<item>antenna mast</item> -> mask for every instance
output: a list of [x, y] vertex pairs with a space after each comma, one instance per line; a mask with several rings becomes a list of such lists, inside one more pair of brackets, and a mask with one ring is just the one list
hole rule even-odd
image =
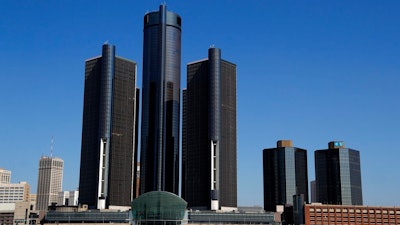
[[50, 158], [52, 158], [52, 156], [54, 145], [54, 140], [53, 135], [51, 139], [50, 153]]

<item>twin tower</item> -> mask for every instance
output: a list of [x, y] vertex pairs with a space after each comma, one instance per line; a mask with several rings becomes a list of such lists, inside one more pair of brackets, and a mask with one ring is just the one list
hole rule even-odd
[[[167, 10], [165, 5], [161, 5], [159, 11], [147, 13], [144, 18], [143, 76], [141, 93], [136, 86], [136, 63], [132, 61], [116, 56], [115, 46], [108, 44], [103, 45], [102, 55], [85, 61], [85, 82], [80, 175], [79, 186], [79, 203], [96, 209], [123, 207], [129, 207], [133, 199], [144, 193], [152, 191], [166, 191], [178, 194], [181, 186], [181, 195], [188, 203], [188, 207], [202, 209], [217, 209], [237, 206], [236, 124], [236, 65], [221, 59], [221, 51], [216, 48], [210, 48], [208, 58], [187, 64], [187, 89], [183, 90], [182, 141], [182, 157], [180, 162], [180, 136], [181, 86], [180, 82], [181, 64], [181, 16]], [[140, 139], [138, 138], [139, 98], [140, 92], [142, 96], [141, 109], [141, 126]], [[138, 155], [138, 145], [140, 141], [140, 161]], [[182, 166], [180, 184], [180, 166], [182, 161]]]

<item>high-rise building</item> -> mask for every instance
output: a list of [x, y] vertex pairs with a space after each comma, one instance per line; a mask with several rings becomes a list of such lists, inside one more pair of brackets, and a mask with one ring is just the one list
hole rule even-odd
[[87, 204], [89, 208], [95, 208], [99, 209], [122, 206], [129, 206], [135, 195], [135, 174], [137, 157], [135, 140], [136, 134], [137, 93], [136, 86], [136, 62], [116, 56], [115, 51], [115, 46], [110, 44], [104, 44], [102, 48], [102, 55], [85, 61], [85, 82], [83, 116], [79, 193], [79, 204]]
[[345, 147], [344, 141], [333, 141], [328, 144], [330, 148], [327, 149], [315, 151], [315, 167], [316, 179], [317, 201], [326, 204], [351, 205], [363, 205], [362, 194], [360, 161], [360, 155], [359, 151]]
[[62, 159], [54, 157], [50, 157], [42, 156], [39, 162], [39, 168], [37, 188], [37, 200], [36, 204], [37, 210], [41, 210], [46, 211], [48, 207], [52, 203], [57, 203], [58, 192], [62, 191], [63, 167], [64, 163]]
[[25, 202], [29, 202], [30, 189], [30, 185], [26, 182], [20, 182], [15, 184], [9, 183], [0, 184], [0, 203], [8, 203]]
[[158, 11], [147, 13], [144, 17], [144, 30], [142, 99], [141, 152], [140, 166], [141, 170], [140, 192], [143, 193], [151, 191], [166, 191], [178, 194], [179, 188], [179, 137], [180, 103], [180, 78], [181, 56], [181, 17], [174, 13], [166, 10], [166, 5], [161, 5]]
[[263, 149], [263, 155], [264, 199], [264, 210], [269, 211], [276, 211], [276, 205], [293, 205], [293, 196], [298, 195], [303, 195], [306, 202], [308, 202], [308, 186], [307, 151], [304, 149], [293, 147], [291, 140], [281, 140], [277, 142], [277, 148]]
[[188, 203], [188, 208], [202, 208], [215, 210], [224, 207], [237, 207], [237, 166], [236, 101], [236, 65], [221, 58], [221, 49], [211, 47], [208, 51], [208, 58], [187, 64], [187, 88], [183, 93], [182, 159], [182, 196]]
[[0, 168], [0, 184], [9, 184], [11, 181], [11, 171], [6, 170], [2, 168]]

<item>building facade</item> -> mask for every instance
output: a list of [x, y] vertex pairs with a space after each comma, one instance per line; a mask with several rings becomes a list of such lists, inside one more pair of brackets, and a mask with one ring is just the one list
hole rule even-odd
[[395, 225], [400, 225], [400, 208], [393, 207], [375, 206], [337, 205], [308, 204], [307, 204], [305, 206], [305, 225], [374, 225], [382, 225], [386, 224]]
[[181, 56], [181, 17], [174, 13], [166, 10], [166, 5], [161, 5], [159, 11], [147, 13], [144, 17], [143, 75], [142, 92], [141, 158], [140, 163], [141, 172], [140, 191], [142, 193], [152, 191], [166, 191], [178, 194], [179, 188], [179, 145], [180, 101], [180, 78]]
[[87, 204], [89, 208], [103, 209], [112, 206], [129, 206], [134, 196], [136, 162], [137, 154], [135, 140], [137, 104], [136, 95], [136, 62], [116, 56], [114, 45], [104, 44], [102, 48], [102, 55], [85, 61], [85, 82], [83, 116], [80, 174], [79, 187], [79, 204]]
[[63, 191], [58, 193], [58, 198], [57, 205], [60, 206], [78, 206], [78, 203], [79, 191], [77, 190], [73, 191]]
[[9, 184], [11, 181], [11, 171], [10, 171], [0, 168], [0, 185], [3, 184]]
[[215, 210], [224, 207], [237, 207], [237, 159], [236, 106], [236, 65], [221, 59], [221, 50], [217, 48], [209, 48], [207, 59], [187, 64], [187, 88], [183, 93], [182, 160], [182, 196], [188, 203], [189, 208], [211, 209]]
[[281, 140], [277, 142], [277, 148], [263, 149], [263, 165], [264, 199], [264, 210], [269, 211], [275, 211], [277, 205], [293, 205], [293, 196], [298, 195], [303, 195], [306, 202], [308, 202], [308, 180], [307, 157], [307, 151], [293, 146], [291, 140]]
[[13, 184], [9, 183], [4, 184], [0, 184], [0, 203], [8, 203], [25, 202], [29, 202], [30, 189], [30, 185], [26, 182], [18, 182], [20, 183]]
[[58, 192], [62, 191], [63, 167], [64, 163], [62, 159], [54, 157], [50, 157], [42, 156], [39, 162], [39, 168], [37, 188], [37, 199], [36, 206], [37, 210], [46, 211], [48, 206], [52, 203], [57, 203]]
[[317, 191], [317, 202], [325, 204], [354, 205], [363, 205], [362, 194], [360, 161], [360, 155], [359, 151], [345, 147], [344, 142], [340, 141], [329, 142], [329, 148], [324, 150], [319, 150], [315, 151], [316, 193]]

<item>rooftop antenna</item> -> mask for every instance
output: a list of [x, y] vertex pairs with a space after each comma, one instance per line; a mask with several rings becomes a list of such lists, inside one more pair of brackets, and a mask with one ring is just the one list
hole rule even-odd
[[52, 156], [54, 145], [54, 140], [53, 135], [51, 139], [50, 153], [50, 158], [52, 158]]

